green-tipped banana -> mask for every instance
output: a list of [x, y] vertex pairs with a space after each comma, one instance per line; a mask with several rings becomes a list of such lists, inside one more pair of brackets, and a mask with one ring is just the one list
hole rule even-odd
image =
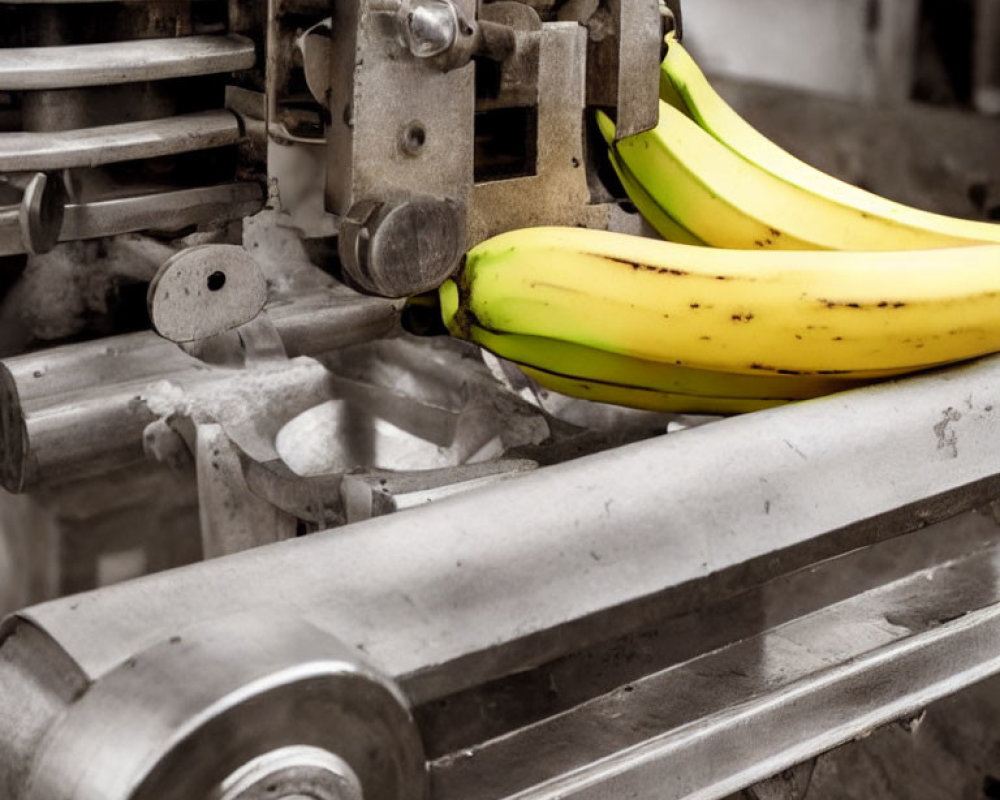
[[[779, 181], [855, 213], [858, 225], [882, 232], [892, 249], [944, 247], [974, 243], [978, 241], [1000, 242], [1000, 225], [943, 216], [899, 204], [846, 183], [806, 164], [775, 144], [752, 127], [718, 95], [683, 46], [671, 37], [668, 41], [668, 52], [661, 66], [661, 89], [674, 105], [678, 94], [683, 99], [684, 109], [705, 131], [733, 153]], [[641, 172], [643, 182], [658, 180], [653, 173]], [[816, 220], [817, 225], [832, 224], [833, 218], [829, 216], [824, 220]]]
[[617, 175], [630, 199], [643, 217], [665, 240], [685, 244], [699, 245], [705, 244], [673, 219], [661, 208], [624, 164], [613, 148], [609, 148], [609, 157]]
[[482, 243], [471, 251], [460, 274], [441, 288], [442, 316], [451, 333], [472, 339], [474, 329], [553, 339], [644, 360], [714, 371], [748, 374], [843, 376], [863, 380], [915, 371], [1000, 350], [1000, 245], [908, 252], [743, 252], [691, 246], [578, 228], [537, 228], [510, 232]]
[[683, 395], [698, 400], [705, 397], [758, 400], [779, 403], [821, 396], [863, 384], [863, 380], [840, 379], [835, 376], [802, 376], [761, 374], [749, 375], [696, 369], [677, 365], [672, 362], [646, 360], [609, 352], [562, 340], [510, 333], [496, 333], [471, 325], [465, 333], [469, 340], [524, 368], [532, 368], [570, 380], [598, 382], [608, 386], [664, 393], [680, 399]]
[[701, 128], [697, 123], [661, 100], [659, 123], [655, 129], [614, 142], [615, 124], [602, 112], [597, 112], [600, 130], [627, 170], [662, 212], [707, 245], [721, 248], [802, 250], [819, 249], [872, 251], [926, 249], [981, 243], [991, 225], [952, 220], [957, 231], [972, 226], [984, 234], [977, 240], [903, 222], [899, 218], [876, 214], [784, 180], [757, 166]]
[[524, 372], [543, 387], [576, 398], [658, 412], [724, 415], [733, 415], [772, 408], [784, 404], [783, 400], [700, 396], [678, 394], [646, 389], [566, 376], [527, 366], [521, 366]]

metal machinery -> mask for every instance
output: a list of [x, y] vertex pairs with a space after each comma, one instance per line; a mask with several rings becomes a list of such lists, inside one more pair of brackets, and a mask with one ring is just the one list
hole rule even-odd
[[[723, 797], [811, 758], [1000, 671], [1000, 547], [991, 515], [977, 512], [1000, 495], [1000, 362], [996, 359], [736, 419], [709, 420], [630, 412], [547, 396], [506, 367], [459, 344], [402, 333], [400, 297], [436, 286], [471, 244], [515, 226], [555, 223], [643, 232], [637, 214], [614, 196], [589, 127], [592, 106], [615, 108], [620, 136], [653, 126], [662, 30], [680, 19], [654, 0], [336, 0], [132, 0], [125, 2], [7, 0], [0, 8], [0, 259], [67, 303], [52, 320], [32, 305], [37, 330], [78, 319], [52, 336], [78, 341], [5, 358], [0, 366], [2, 481], [7, 490], [76, 509], [96, 494], [107, 510], [138, 496], [138, 514], [118, 528], [92, 513], [73, 534], [30, 544], [20, 581], [48, 569], [50, 597], [123, 578], [122, 552], [145, 577], [35, 604], [8, 617], [0, 630], [0, 796], [6, 800], [361, 800]], [[145, 305], [155, 331], [120, 332], [137, 304]], [[925, 542], [920, 559], [896, 557], [915, 539]]]

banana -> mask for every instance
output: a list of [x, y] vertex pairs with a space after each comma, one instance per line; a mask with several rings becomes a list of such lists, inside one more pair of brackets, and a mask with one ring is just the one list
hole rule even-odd
[[1000, 351], [1000, 245], [984, 245], [944, 250], [864, 253], [727, 251], [578, 228], [536, 228], [510, 232], [485, 241], [470, 251], [459, 274], [440, 288], [443, 322], [453, 334], [470, 339], [473, 328], [567, 341], [597, 350], [687, 367], [749, 375], [822, 375], [867, 380], [909, 372]]
[[609, 148], [609, 158], [627, 194], [642, 216], [657, 232], [664, 240], [685, 244], [700, 245], [705, 244], [682, 226], [661, 208], [621, 160], [614, 148]]
[[463, 332], [469, 340], [524, 369], [534, 369], [562, 379], [599, 383], [609, 388], [634, 389], [671, 395], [678, 403], [687, 396], [689, 405], [693, 398], [743, 399], [779, 403], [821, 396], [863, 384], [865, 380], [813, 375], [793, 376], [761, 374], [747, 375], [697, 369], [677, 365], [672, 362], [654, 361], [613, 353], [558, 339], [511, 333], [495, 333], [472, 324]]
[[566, 376], [527, 366], [521, 365], [522, 371], [542, 386], [562, 394], [582, 399], [659, 412], [722, 415], [732, 415], [768, 409], [779, 406], [788, 401], [772, 399], [718, 397], [677, 394], [629, 386], [624, 386]]
[[661, 100], [659, 123], [655, 129], [614, 142], [615, 125], [603, 111], [597, 114], [600, 131], [626, 168], [663, 212], [706, 244], [720, 248], [805, 250], [822, 249], [871, 251], [925, 249], [972, 245], [985, 240], [955, 236], [908, 224], [887, 215], [878, 215], [790, 183], [756, 166], [702, 129], [699, 124]]
[[[774, 178], [831, 203], [855, 211], [865, 226], [882, 227], [892, 250], [914, 247], [944, 247], [981, 242], [1000, 243], [1000, 225], [954, 218], [909, 207], [868, 192], [831, 176], [803, 162], [774, 143], [751, 126], [719, 96], [684, 47], [672, 35], [667, 38], [668, 52], [661, 66], [661, 96], [676, 105], [678, 94], [682, 98], [684, 110], [701, 128], [734, 153]], [[653, 181], [654, 175], [643, 175]]]

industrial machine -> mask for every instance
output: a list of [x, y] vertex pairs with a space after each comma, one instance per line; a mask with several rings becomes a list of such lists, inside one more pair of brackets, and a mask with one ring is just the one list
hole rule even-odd
[[[781, 797], [799, 797], [813, 757], [1000, 671], [1000, 540], [988, 505], [1000, 496], [1000, 362], [997, 358], [728, 420], [641, 412], [563, 398], [540, 389], [507, 363], [446, 337], [418, 337], [404, 299], [440, 285], [471, 246], [505, 230], [548, 223], [650, 234], [612, 176], [591, 111], [612, 111], [619, 138], [653, 128], [658, 118], [657, 69], [665, 31], [681, 26], [680, 5], [649, 0], [268, 0], [7, 1], [0, 6], [0, 266], [18, 281], [7, 294], [21, 316], [0, 363], [0, 456], [10, 612], [0, 629], [0, 797], [11, 800], [364, 800], [723, 797], [788, 770]], [[907, 541], [931, 542], [945, 523], [950, 535], [904, 559]]]

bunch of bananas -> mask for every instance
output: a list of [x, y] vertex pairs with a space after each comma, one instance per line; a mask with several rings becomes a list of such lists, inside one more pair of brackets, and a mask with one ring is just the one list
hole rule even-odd
[[541, 385], [572, 396], [660, 411], [730, 414], [758, 410], [1000, 350], [1000, 226], [937, 215], [900, 205], [842, 182], [799, 161], [752, 128], [713, 89], [680, 43], [671, 39], [661, 69], [660, 123], [654, 130], [614, 142], [614, 123], [600, 112], [597, 119], [613, 165], [633, 203], [666, 241], [574, 228], [534, 228], [502, 234], [470, 250], [460, 272], [440, 288], [441, 313], [448, 330], [516, 363]]

